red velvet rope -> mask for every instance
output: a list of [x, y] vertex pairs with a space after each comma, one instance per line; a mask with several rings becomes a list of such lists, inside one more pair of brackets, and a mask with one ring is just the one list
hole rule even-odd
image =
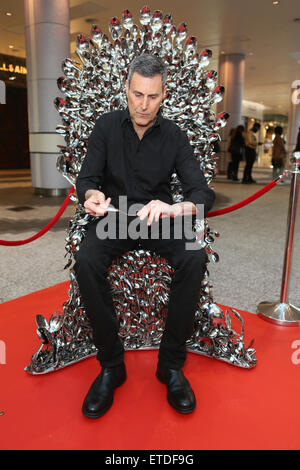
[[273, 188], [282, 177], [280, 177], [275, 180], [269, 183], [264, 187], [263, 188], [244, 200], [238, 203], [226, 208], [219, 210], [208, 212], [206, 217], [208, 218], [228, 213], [236, 210], [250, 203], [260, 197], [267, 192]]
[[[61, 207], [53, 219], [41, 230], [36, 234], [28, 239], [16, 241], [10, 241], [0, 240], [0, 245], [9, 246], [17, 246], [29, 243], [35, 240], [45, 234], [57, 221], [61, 216], [65, 210], [70, 201], [70, 196], [74, 191], [74, 187], [71, 188]], [[236, 210], [250, 203], [260, 197], [264, 194], [270, 190], [276, 185], [278, 181], [282, 179], [282, 176], [269, 183], [263, 188], [244, 200], [227, 208], [215, 211], [208, 212], [207, 217], [212, 217], [228, 213]]]
[[9, 246], [16, 246], [26, 244], [31, 242], [45, 234], [57, 221], [61, 216], [65, 210], [70, 201], [70, 196], [74, 191], [74, 187], [72, 186], [62, 205], [57, 213], [53, 219], [41, 230], [36, 234], [28, 239], [16, 241], [10, 241], [0, 240], [0, 245]]

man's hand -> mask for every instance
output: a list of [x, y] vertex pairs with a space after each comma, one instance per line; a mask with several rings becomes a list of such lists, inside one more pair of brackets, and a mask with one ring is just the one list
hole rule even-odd
[[102, 216], [107, 212], [107, 208], [111, 202], [111, 198], [109, 198], [105, 199], [105, 194], [97, 190], [88, 190], [85, 194], [86, 200], [84, 204], [85, 209], [87, 213], [93, 216]]
[[142, 221], [148, 216], [148, 221], [147, 225], [150, 226], [155, 219], [156, 223], [160, 218], [170, 217], [174, 217], [182, 215], [182, 207], [180, 204], [176, 204], [170, 205], [159, 200], [152, 200], [139, 211], [137, 213], [137, 217], [138, 215]]

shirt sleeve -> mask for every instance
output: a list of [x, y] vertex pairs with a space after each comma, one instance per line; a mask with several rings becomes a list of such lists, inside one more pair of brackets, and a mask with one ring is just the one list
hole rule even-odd
[[76, 183], [76, 190], [79, 203], [83, 205], [85, 201], [85, 194], [87, 190], [92, 189], [99, 190], [99, 186], [103, 185], [104, 175], [104, 171], [106, 163], [106, 148], [104, 136], [103, 124], [101, 118], [97, 120], [88, 140], [88, 147], [86, 156], [83, 161], [80, 172], [79, 172]]
[[215, 200], [215, 193], [208, 185], [204, 175], [194, 154], [193, 148], [190, 144], [186, 134], [180, 130], [180, 142], [176, 158], [175, 169], [181, 184], [184, 198], [185, 201], [189, 201], [197, 205], [204, 205], [204, 218], [207, 214], [212, 207]]

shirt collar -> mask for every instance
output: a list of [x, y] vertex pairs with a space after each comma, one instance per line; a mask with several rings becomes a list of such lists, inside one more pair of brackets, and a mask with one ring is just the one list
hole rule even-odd
[[[131, 122], [131, 119], [128, 107], [127, 107], [123, 114], [121, 118], [121, 122], [122, 126], [127, 120], [127, 122]], [[163, 118], [160, 108], [157, 114], [155, 122], [153, 125], [153, 127], [159, 127], [161, 123]]]

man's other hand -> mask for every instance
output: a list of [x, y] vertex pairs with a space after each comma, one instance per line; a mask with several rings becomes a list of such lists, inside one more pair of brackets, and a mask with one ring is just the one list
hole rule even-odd
[[85, 194], [86, 200], [84, 204], [85, 209], [87, 213], [93, 216], [102, 216], [106, 214], [107, 213], [107, 209], [111, 201], [111, 197], [106, 199], [104, 193], [101, 192], [97, 190], [88, 190]]
[[178, 204], [170, 205], [159, 200], [152, 200], [140, 210], [137, 212], [137, 216], [139, 216], [141, 221], [148, 217], [147, 225], [150, 226], [155, 219], [156, 223], [160, 218], [169, 217], [175, 217], [181, 214], [181, 209]]

